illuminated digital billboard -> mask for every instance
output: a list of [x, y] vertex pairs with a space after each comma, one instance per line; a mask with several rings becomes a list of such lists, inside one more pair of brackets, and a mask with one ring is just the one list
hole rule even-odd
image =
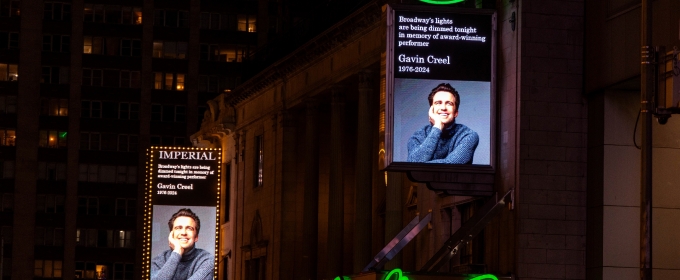
[[385, 107], [385, 167], [390, 170], [439, 169], [450, 169], [457, 166], [468, 169], [492, 167], [494, 163], [495, 115], [495, 12], [491, 10], [469, 9], [408, 5], [389, 5], [387, 9], [387, 47], [385, 59], [386, 102]]
[[151, 147], [147, 152], [145, 207], [144, 211], [145, 227], [144, 260], [145, 268], [142, 279], [217, 279], [217, 261], [219, 244], [219, 207], [221, 150], [212, 148], [168, 147]]

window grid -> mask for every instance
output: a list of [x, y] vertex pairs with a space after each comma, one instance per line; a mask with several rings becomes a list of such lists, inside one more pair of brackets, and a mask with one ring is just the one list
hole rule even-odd
[[116, 24], [125, 24], [138, 25], [142, 24], [142, 11], [141, 7], [124, 6], [116, 5], [107, 5], [85, 4], [84, 7], [84, 22], [94, 22]]
[[70, 36], [66, 35], [43, 35], [43, 51], [50, 52], [62, 52], [66, 53], [70, 52]]
[[0, 17], [19, 17], [20, 15], [20, 9], [19, 11], [20, 4], [19, 6], [20, 2], [19, 0], [1, 0], [0, 3]]
[[0, 32], [0, 49], [18, 49], [19, 35], [19, 33], [15, 32]]
[[36, 259], [34, 269], [35, 273], [34, 274], [35, 277], [50, 278], [62, 278], [62, 260], [46, 260]]
[[182, 91], [184, 90], [185, 74], [181, 73], [173, 73], [155, 72], [154, 74], [155, 80], [154, 85], [154, 89], [163, 90], [169, 90]]
[[41, 98], [41, 107], [40, 114], [46, 116], [68, 116], [68, 99], [46, 98]]
[[71, 21], [71, 4], [67, 3], [59, 2], [44, 2], [44, 19], [46, 20]]
[[43, 130], [39, 130], [39, 146], [46, 148], [66, 148], [67, 142], [67, 131]]
[[15, 146], [16, 142], [16, 130], [14, 129], [6, 129], [0, 128], [0, 146]]
[[68, 76], [69, 72], [68, 67], [50, 66], [42, 66], [42, 76], [41, 83], [52, 84], [68, 84]]
[[12, 114], [16, 113], [17, 101], [17, 96], [11, 95], [0, 95], [0, 114]]

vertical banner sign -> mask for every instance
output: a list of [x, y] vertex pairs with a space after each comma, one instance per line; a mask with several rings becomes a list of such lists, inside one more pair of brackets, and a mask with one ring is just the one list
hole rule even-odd
[[494, 96], [495, 87], [494, 76], [495, 12], [490, 10], [391, 5], [387, 11], [387, 63], [386, 150], [386, 167], [405, 166], [426, 166], [430, 168], [444, 164], [451, 168], [455, 165], [476, 166], [492, 166], [493, 160], [495, 103]]
[[212, 148], [164, 147], [151, 147], [147, 152], [145, 207], [145, 221], [144, 264], [143, 279], [186, 279], [193, 276], [197, 279], [217, 279], [217, 266], [219, 242], [219, 210], [221, 149]]

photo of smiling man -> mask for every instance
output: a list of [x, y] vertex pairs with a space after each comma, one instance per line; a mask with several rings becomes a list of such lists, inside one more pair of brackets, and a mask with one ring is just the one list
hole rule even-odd
[[201, 227], [201, 221], [197, 214], [188, 208], [182, 208], [171, 216], [168, 222], [169, 233], [167, 239], [168, 249], [156, 255], [151, 262], [151, 280], [206, 280], [213, 279], [214, 261], [213, 255], [209, 252], [200, 248], [197, 248], [196, 243], [199, 239], [199, 234]]
[[428, 111], [429, 123], [414, 133], [410, 138], [407, 145], [408, 153], [407, 162], [431, 163], [460, 164], [472, 164], [475, 151], [479, 143], [479, 138], [478, 134], [467, 126], [455, 122], [456, 117], [458, 117], [460, 101], [460, 94], [448, 83], [441, 83], [431, 90], [428, 96], [429, 107]]

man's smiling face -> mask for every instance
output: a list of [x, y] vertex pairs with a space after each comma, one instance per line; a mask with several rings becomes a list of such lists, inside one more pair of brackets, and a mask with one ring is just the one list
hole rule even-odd
[[195, 243], [198, 239], [198, 235], [196, 231], [196, 223], [191, 217], [181, 216], [175, 219], [173, 223], [173, 237], [179, 241], [180, 245], [183, 249], [191, 249]]
[[432, 101], [432, 105], [434, 110], [434, 113], [440, 117], [441, 122], [444, 126], [448, 126], [454, 123], [454, 121], [458, 114], [458, 110], [455, 105], [456, 101], [454, 96], [452, 93], [445, 91], [439, 91], [434, 94]]

